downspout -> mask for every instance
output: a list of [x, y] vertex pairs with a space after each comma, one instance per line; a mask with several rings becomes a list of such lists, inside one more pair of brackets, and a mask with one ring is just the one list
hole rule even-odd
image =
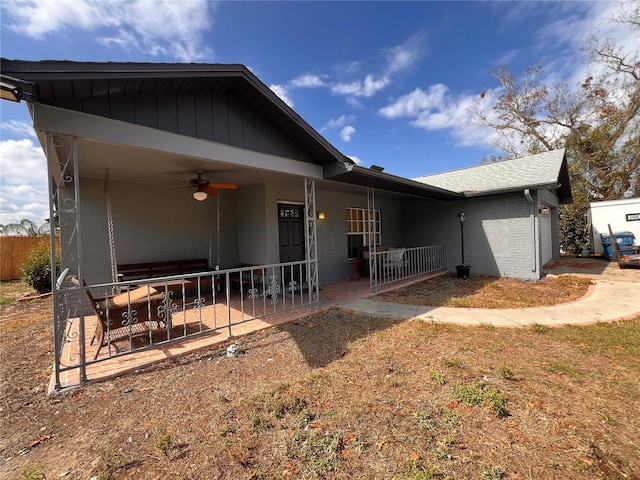
[[532, 244], [533, 248], [532, 253], [532, 264], [531, 271], [535, 273], [537, 269], [536, 258], [536, 233], [535, 224], [536, 220], [535, 217], [534, 202], [529, 189], [524, 189], [524, 196], [531, 206], [532, 230]]

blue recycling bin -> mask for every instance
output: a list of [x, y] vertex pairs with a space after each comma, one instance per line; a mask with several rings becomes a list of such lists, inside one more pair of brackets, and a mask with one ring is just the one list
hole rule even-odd
[[[625, 231], [620, 232], [614, 232], [614, 236], [619, 250], [622, 252], [630, 249], [629, 247], [633, 246], [634, 242], [635, 236], [633, 232]], [[612, 260], [615, 257], [610, 235], [606, 234], [601, 234], [601, 239], [605, 255], [608, 260]]]

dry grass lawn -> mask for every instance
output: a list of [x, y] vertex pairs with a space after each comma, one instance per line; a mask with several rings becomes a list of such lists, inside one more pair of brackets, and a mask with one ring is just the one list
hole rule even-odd
[[512, 278], [500, 278], [484, 275], [473, 275], [468, 279], [458, 279], [454, 274], [446, 274], [410, 286], [376, 295], [376, 299], [392, 302], [414, 305], [481, 308], [517, 308], [554, 305], [579, 299], [586, 293], [591, 282], [588, 278], [570, 275], [548, 276], [536, 283], [526, 282]]
[[[53, 360], [49, 298], [26, 304], [1, 301], [0, 478], [55, 479], [277, 479], [286, 478], [391, 479], [640, 479], [640, 318], [584, 327], [509, 329], [455, 326], [359, 316], [334, 309], [239, 340], [240, 356], [228, 358], [223, 350], [210, 349], [138, 371], [134, 374], [49, 397], [45, 394]], [[3, 298], [8, 298], [7, 285], [3, 284]]]

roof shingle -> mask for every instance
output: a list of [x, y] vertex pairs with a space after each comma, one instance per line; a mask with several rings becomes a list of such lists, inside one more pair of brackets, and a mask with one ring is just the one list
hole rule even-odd
[[[514, 159], [485, 164], [441, 173], [422, 176], [412, 179], [416, 181], [455, 192], [463, 192], [470, 195], [515, 190], [537, 186], [566, 187], [561, 190], [570, 196], [570, 188], [566, 171], [565, 149], [559, 149]], [[560, 185], [563, 181], [567, 185]]]

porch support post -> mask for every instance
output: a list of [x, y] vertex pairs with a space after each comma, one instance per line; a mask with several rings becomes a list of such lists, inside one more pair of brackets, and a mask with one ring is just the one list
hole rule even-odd
[[319, 301], [319, 290], [317, 260], [317, 239], [316, 216], [315, 185], [315, 179], [306, 176], [305, 181], [305, 213], [306, 217], [305, 228], [307, 275], [307, 279], [309, 295], [310, 310], [313, 303], [317, 304]]
[[372, 188], [367, 188], [367, 220], [366, 225], [367, 231], [367, 240], [370, 253], [369, 257], [370, 287], [370, 292], [374, 294], [377, 290], [378, 278], [378, 263], [376, 253], [377, 253], [376, 242], [377, 237], [375, 215], [375, 190]]
[[[49, 208], [51, 228], [50, 238], [51, 244], [52, 289], [54, 334], [54, 362], [55, 390], [62, 390], [61, 372], [79, 368], [79, 384], [87, 382], [84, 321], [84, 300], [81, 243], [79, 187], [79, 164], [77, 138], [45, 132], [45, 150], [47, 161], [49, 188]], [[60, 253], [60, 270], [56, 270], [56, 254], [55, 250], [56, 224], [59, 229]], [[67, 360], [62, 358], [65, 343], [71, 343]], [[72, 333], [73, 317], [78, 317], [77, 333]], [[71, 281], [72, 275], [77, 275], [81, 285], [74, 285]], [[72, 348], [77, 344], [77, 351]]]

